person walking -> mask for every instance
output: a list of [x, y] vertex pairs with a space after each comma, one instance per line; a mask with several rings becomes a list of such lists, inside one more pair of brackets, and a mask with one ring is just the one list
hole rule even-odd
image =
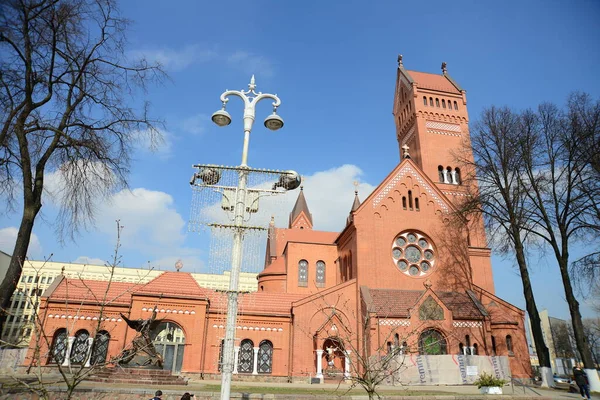
[[586, 374], [577, 364], [573, 370], [574, 378], [578, 387], [579, 387], [582, 399], [590, 400], [591, 398], [589, 388], [589, 382]]
[[151, 399], [149, 400], [161, 400], [163, 395], [162, 391], [161, 390], [157, 390], [155, 393], [155, 396]]

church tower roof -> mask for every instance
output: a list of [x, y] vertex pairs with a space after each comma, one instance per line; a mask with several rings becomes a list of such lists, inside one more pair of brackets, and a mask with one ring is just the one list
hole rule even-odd
[[353, 217], [352, 213], [357, 210], [360, 207], [361, 203], [358, 196], [358, 190], [355, 190], [355, 195], [351, 210], [347, 219], [347, 225], [348, 225], [352, 222], [353, 218]]
[[312, 229], [313, 225], [312, 215], [309, 211], [308, 207], [303, 191], [303, 187], [301, 186], [299, 194], [293, 209], [290, 215], [289, 224], [289, 228]]

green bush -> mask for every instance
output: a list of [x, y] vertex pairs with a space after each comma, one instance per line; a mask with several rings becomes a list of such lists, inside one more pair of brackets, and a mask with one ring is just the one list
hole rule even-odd
[[507, 382], [506, 380], [497, 378], [494, 376], [485, 372], [483, 372], [474, 383], [478, 388], [485, 387], [502, 387]]

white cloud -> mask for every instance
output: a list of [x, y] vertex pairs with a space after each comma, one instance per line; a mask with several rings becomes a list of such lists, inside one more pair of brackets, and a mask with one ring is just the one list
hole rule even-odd
[[134, 59], [144, 58], [151, 63], [158, 62], [168, 71], [181, 71], [193, 65], [201, 64], [211, 62], [225, 63], [233, 68], [246, 73], [269, 77], [273, 75], [274, 69], [272, 63], [267, 57], [247, 51], [241, 50], [230, 52], [225, 52], [197, 44], [190, 44], [180, 48], [172, 48], [164, 47], [156, 49], [141, 49], [135, 50], [129, 53], [130, 57]]
[[270, 61], [266, 57], [248, 52], [244, 51], [236, 51], [227, 57], [227, 63], [233, 67], [249, 74], [249, 75], [253, 74], [264, 77], [264, 76], [269, 77], [273, 75], [273, 67]]
[[[18, 233], [18, 228], [14, 227], [8, 227], [0, 229], [0, 250], [1, 250], [10, 255], [12, 255], [16, 241]], [[36, 234], [32, 233], [31, 236], [27, 256], [32, 259], [38, 259], [42, 257], [42, 247], [39, 239]]]
[[[360, 178], [364, 172], [358, 167], [350, 163], [324, 171], [321, 171], [303, 178], [304, 193], [309, 210], [313, 218], [314, 230], [341, 231], [345, 225], [354, 200], [355, 181], [359, 182], [358, 188], [359, 198], [363, 201], [376, 187], [366, 182], [360, 182]], [[298, 196], [287, 196], [287, 200], [290, 212]]]
[[[354, 165], [347, 164], [324, 171], [321, 171], [309, 176], [303, 176], [302, 184], [308, 207], [313, 217], [314, 230], [341, 231], [344, 227], [354, 200], [355, 181], [359, 182], [358, 187], [359, 198], [364, 200], [376, 187], [366, 182], [360, 182], [362, 172], [360, 168]], [[287, 194], [273, 197], [268, 196], [261, 198], [259, 212], [253, 215], [250, 220], [259, 225], [266, 225], [273, 214], [277, 227], [286, 227], [288, 222], [289, 214], [292, 210], [300, 191], [295, 190]], [[220, 201], [200, 209], [198, 219], [203, 222], [208, 221], [220, 223], [229, 223], [228, 216], [222, 209]], [[214, 200], [221, 197], [217, 196], [210, 199]]]
[[202, 114], [197, 114], [187, 118], [182, 121], [182, 129], [187, 133], [198, 134], [196, 135], [202, 134], [206, 129], [206, 125], [210, 122], [210, 118], [208, 115], [200, 113]]
[[167, 193], [140, 188], [130, 190], [123, 190], [115, 194], [107, 203], [100, 205], [97, 215], [97, 228], [102, 232], [114, 236], [116, 232], [114, 220], [120, 220], [120, 224], [124, 227], [121, 234], [121, 240], [123, 247], [135, 248], [150, 255], [163, 255], [166, 249], [170, 250], [181, 245], [184, 240], [183, 230], [185, 223], [180, 214], [174, 209], [172, 197]]
[[86, 256], [80, 256], [74, 260], [73, 263], [83, 264], [92, 265], [105, 265], [105, 261], [101, 259], [97, 258], [94, 258]]
[[144, 58], [150, 62], [159, 62], [166, 70], [175, 71], [179, 71], [184, 69], [193, 64], [203, 63], [217, 59], [217, 54], [213, 49], [203, 48], [198, 44], [191, 44], [179, 49], [168, 48], [136, 50], [130, 53], [131, 58]]

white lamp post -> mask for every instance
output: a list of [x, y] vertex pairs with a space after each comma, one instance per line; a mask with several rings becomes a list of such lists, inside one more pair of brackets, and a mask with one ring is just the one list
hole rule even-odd
[[239, 96], [244, 102], [244, 112], [243, 116], [244, 126], [244, 140], [241, 165], [239, 171], [239, 176], [235, 200], [233, 228], [234, 229], [230, 281], [229, 285], [226, 327], [223, 351], [221, 400], [229, 400], [232, 375], [234, 367], [234, 350], [235, 330], [238, 307], [238, 287], [242, 256], [242, 244], [244, 228], [244, 216], [246, 205], [247, 183], [249, 168], [247, 164], [249, 137], [255, 118], [255, 108], [257, 103], [264, 99], [273, 99], [273, 113], [265, 119], [264, 124], [268, 129], [277, 130], [283, 126], [283, 119], [276, 114], [277, 107], [282, 103], [277, 95], [255, 92], [256, 85], [254, 76], [252, 76], [248, 91], [238, 91], [226, 90], [220, 97], [224, 107], [212, 115], [212, 120], [219, 126], [228, 126], [231, 122], [231, 118], [225, 109], [228, 101], [228, 96]]

